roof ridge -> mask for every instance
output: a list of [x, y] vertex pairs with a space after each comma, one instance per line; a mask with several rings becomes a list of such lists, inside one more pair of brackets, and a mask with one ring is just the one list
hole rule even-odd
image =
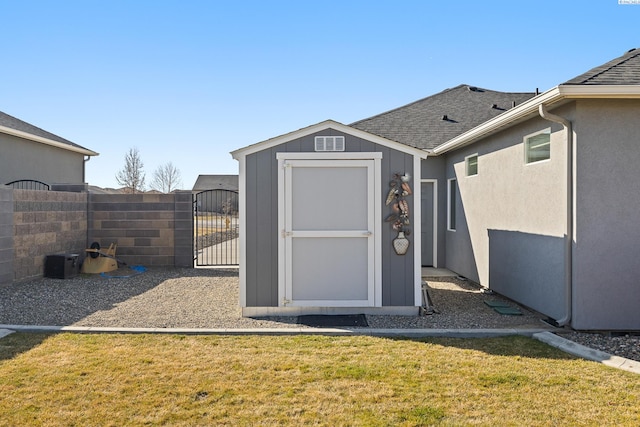
[[460, 84], [454, 87], [445, 89], [435, 94], [424, 97], [409, 103], [374, 115], [354, 122], [348, 125], [350, 127], [358, 124], [365, 121], [370, 120], [375, 118], [407, 107], [416, 104], [434, 96], [448, 92], [458, 88], [462, 86], [470, 86], [465, 84]]
[[[626, 54], [616, 59], [621, 59], [619, 61], [613, 64], [607, 68], [600, 71], [591, 76], [584, 80], [584, 83], [594, 79], [599, 76], [627, 62], [631, 59], [636, 57], [636, 56], [640, 55], [640, 49], [632, 48], [634, 49], [629, 50]], [[633, 54], [627, 55], [632, 52], [636, 52]], [[612, 61], [617, 61], [615, 59]]]

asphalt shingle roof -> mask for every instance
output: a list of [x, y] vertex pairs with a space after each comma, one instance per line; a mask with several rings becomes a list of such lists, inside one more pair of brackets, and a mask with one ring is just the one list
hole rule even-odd
[[463, 84], [398, 108], [351, 124], [350, 126], [412, 147], [429, 150], [498, 115], [533, 97], [535, 93], [511, 93], [494, 91]]
[[87, 150], [86, 148], [35, 126], [7, 114], [0, 111], [0, 125], [12, 129], [27, 133], [31, 135], [37, 136], [61, 143], [69, 146]]
[[564, 83], [564, 85], [635, 85], [640, 84], [640, 49], [631, 49], [625, 54], [606, 63], [596, 67]]
[[218, 189], [227, 190], [238, 191], [239, 186], [238, 175], [199, 175], [193, 187], [192, 191], [202, 191]]

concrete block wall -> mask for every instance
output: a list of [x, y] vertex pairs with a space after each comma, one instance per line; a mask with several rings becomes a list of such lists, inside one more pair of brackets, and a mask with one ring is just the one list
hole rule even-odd
[[47, 255], [65, 253], [78, 253], [82, 256], [86, 247], [87, 231], [87, 193], [77, 193], [50, 191], [18, 190], [12, 190], [13, 200], [13, 280], [20, 280], [42, 276], [44, 272], [44, 263]]
[[88, 244], [95, 241], [99, 243], [101, 247], [106, 248], [112, 243], [117, 244], [116, 257], [129, 265], [143, 265], [149, 267], [192, 266], [192, 241], [191, 192], [178, 192], [173, 194], [89, 194], [89, 235]]
[[11, 283], [14, 278], [13, 263], [14, 265], [13, 232], [13, 190], [9, 187], [0, 184], [0, 285]]

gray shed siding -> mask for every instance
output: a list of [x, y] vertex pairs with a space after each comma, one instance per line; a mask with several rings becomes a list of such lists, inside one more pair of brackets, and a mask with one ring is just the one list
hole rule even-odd
[[[246, 193], [246, 307], [278, 307], [278, 177], [276, 152], [314, 152], [314, 137], [318, 135], [345, 135], [345, 152], [381, 152], [383, 157], [381, 166], [382, 193], [381, 197], [383, 205], [389, 188], [387, 184], [391, 180], [394, 173], [403, 172], [413, 175], [413, 156], [346, 134], [331, 130], [326, 130], [251, 154], [247, 155], [245, 167]], [[414, 267], [413, 263], [414, 233], [409, 237], [411, 244], [409, 252], [404, 256], [397, 256], [393, 250], [391, 242], [395, 236], [390, 224], [384, 223], [382, 227], [382, 290], [383, 306], [411, 306], [420, 305], [414, 299]], [[414, 212], [415, 191], [413, 196], [408, 198], [410, 212]], [[386, 217], [390, 210], [389, 206], [382, 206], [382, 218]]]
[[[537, 117], [447, 155], [446, 179], [457, 178], [456, 231], [446, 231], [446, 267], [495, 291], [556, 319], [564, 315], [563, 255], [566, 211], [565, 174], [566, 154], [565, 133], [561, 126]], [[523, 136], [551, 127], [551, 159], [546, 161], [525, 165]], [[466, 176], [464, 157], [478, 153], [478, 175]]]
[[0, 183], [5, 184], [12, 181], [25, 179], [42, 181], [48, 184], [59, 183], [84, 183], [84, 158], [82, 154], [12, 136], [0, 133]]
[[637, 168], [640, 163], [640, 100], [579, 100], [577, 106], [574, 127], [576, 135], [576, 164], [577, 172], [575, 242], [573, 271], [574, 287], [573, 297], [574, 307], [572, 326], [577, 329], [640, 330], [640, 262], [637, 257], [640, 250], [640, 181]]

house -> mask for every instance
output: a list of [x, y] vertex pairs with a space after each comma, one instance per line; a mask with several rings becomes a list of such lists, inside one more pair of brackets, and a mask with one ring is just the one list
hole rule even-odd
[[85, 184], [85, 165], [91, 156], [98, 156], [97, 152], [93, 151], [4, 113], [0, 111], [0, 177], [0, 184], [7, 184], [17, 181], [38, 181], [49, 186], [53, 184]]
[[447, 227], [445, 232], [445, 266], [497, 292], [535, 309], [561, 324], [581, 330], [640, 330], [640, 286], [637, 281], [640, 265], [634, 257], [639, 247], [640, 182], [635, 172], [640, 156], [640, 50], [632, 50], [623, 55], [553, 88], [437, 146], [423, 167], [428, 170], [432, 159], [444, 163], [444, 173], [439, 179], [446, 180]]
[[222, 189], [223, 190], [238, 191], [238, 175], [199, 175], [192, 189], [194, 193], [202, 191]]
[[[581, 330], [640, 330], [640, 264], [633, 258], [639, 247], [640, 182], [634, 173], [640, 157], [640, 50], [634, 50], [540, 94], [496, 92], [464, 84], [400, 108], [346, 126], [330, 120], [232, 152], [240, 164], [241, 300], [244, 315], [295, 313], [381, 312], [416, 313], [420, 302], [420, 267], [425, 264], [448, 269], [544, 314], [557, 323]], [[410, 213], [409, 249], [405, 255], [397, 255], [392, 244], [401, 234], [386, 221], [401, 198]], [[413, 191], [387, 205], [385, 197], [407, 175]]]

